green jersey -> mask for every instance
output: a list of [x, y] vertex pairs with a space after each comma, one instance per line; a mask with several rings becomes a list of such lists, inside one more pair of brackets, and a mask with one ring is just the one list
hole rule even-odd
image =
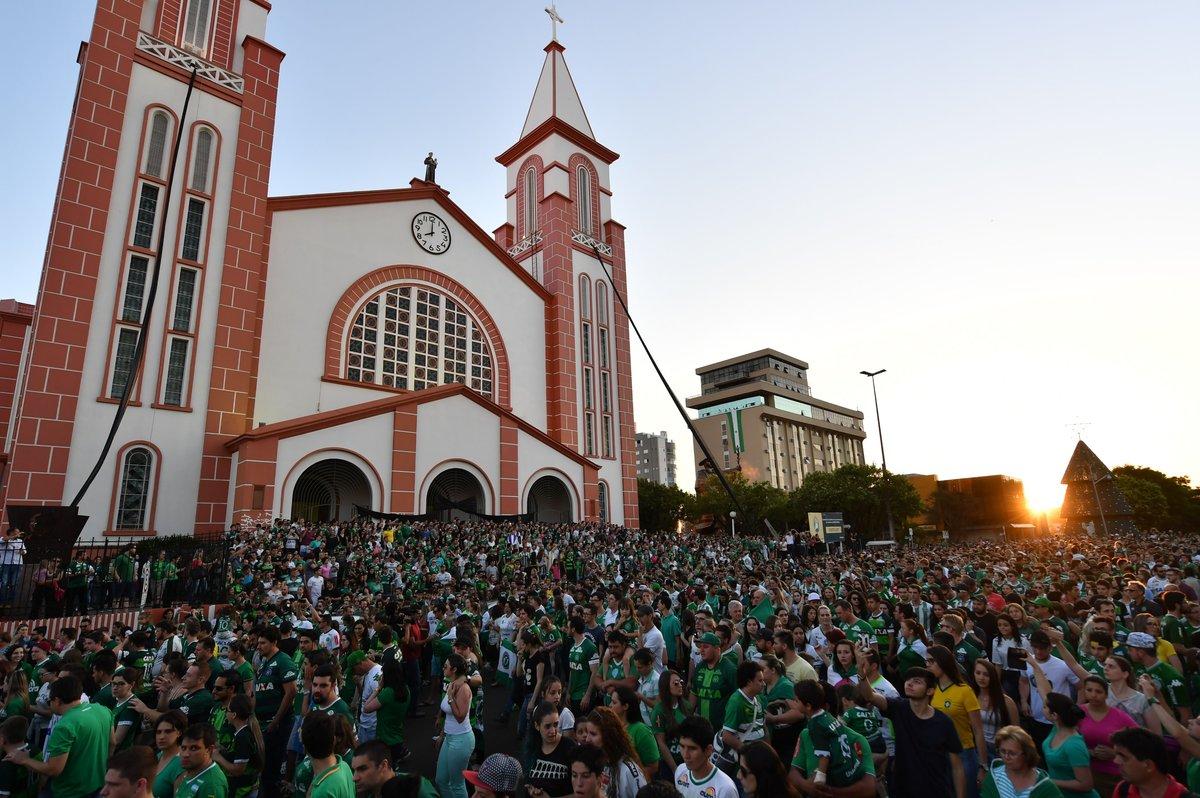
[[676, 706], [669, 714], [663, 702], [659, 701], [651, 712], [651, 727], [655, 734], [664, 734], [668, 749], [677, 766], [682, 761], [678, 735], [671, 733], [688, 715], [684, 707]]
[[81, 798], [92, 795], [102, 787], [107, 766], [109, 741], [112, 727], [112, 712], [99, 704], [81, 703], [62, 714], [51, 733], [46, 750], [47, 760], [69, 752], [64, 769], [50, 784], [54, 798]]
[[[773, 703], [788, 701], [795, 698], [794, 689], [794, 684], [788, 677], [782, 676], [776, 681], [774, 686], [770, 688], [760, 696], [766, 708], [769, 709]], [[773, 729], [777, 730], [789, 728], [792, 724], [787, 723], [783, 724], [775, 724]]]
[[732, 694], [726, 705], [723, 724], [716, 732], [714, 738], [714, 750], [717, 756], [727, 761], [736, 759], [736, 751], [726, 746], [723, 739], [723, 732], [730, 732], [745, 743], [760, 739], [765, 736], [765, 711], [760, 701], [745, 694], [742, 689], [738, 689]]
[[954, 652], [955, 658], [964, 674], [972, 674], [975, 662], [982, 656], [982, 652], [964, 639], [954, 647]]
[[692, 682], [692, 691], [698, 700], [697, 713], [709, 720], [715, 728], [720, 728], [724, 722], [727, 701], [736, 689], [736, 668], [729, 660], [721, 658], [714, 668], [702, 662], [696, 667]]
[[837, 718], [824, 710], [809, 718], [807, 729], [812, 741], [813, 752], [818, 759], [828, 757], [827, 782], [831, 787], [847, 787], [861, 779], [866, 772], [863, 765], [864, 754], [855, 750], [849, 729]]
[[682, 628], [678, 617], [673, 613], [669, 613], [661, 619], [661, 631], [665, 645], [665, 660], [672, 665], [678, 661], [678, 640], [682, 633]]
[[155, 798], [174, 798], [175, 792], [175, 782], [182, 772], [182, 767], [179, 755], [177, 753], [158, 773], [152, 786], [152, 793]]
[[877, 708], [873, 707], [866, 708], [855, 706], [843, 712], [842, 721], [848, 727], [864, 737], [869, 743], [873, 743], [877, 740], [882, 740], [883, 719]]
[[847, 638], [852, 642], [864, 641], [868, 645], [875, 641], [875, 629], [870, 622], [861, 618], [856, 618], [852, 623], [844, 624], [839, 622], [838, 627], [845, 633]]
[[141, 728], [141, 715], [131, 706], [133, 696], [117, 704], [112, 708], [112, 727], [115, 733], [124, 727], [124, 737], [116, 747], [115, 751], [120, 751], [132, 746]]
[[384, 687], [375, 696], [381, 706], [376, 713], [378, 738], [390, 746], [404, 741], [404, 735], [406, 714], [410, 703], [408, 698], [401, 699], [392, 687]]
[[[9, 761], [1, 761], [0, 766], [0, 794], [8, 798], [34, 798], [37, 794], [37, 782], [29, 768]], [[28, 751], [28, 746], [21, 746], [24, 750]]]
[[309, 798], [355, 798], [356, 790], [350, 765], [339, 759], [333, 766], [314, 776], [309, 792]]
[[185, 772], [179, 783], [176, 793], [180, 798], [228, 798], [229, 786], [227, 778], [216, 762], [212, 762], [209, 766], [197, 774], [189, 775]]
[[1177, 647], [1183, 647], [1187, 645], [1187, 640], [1186, 633], [1187, 629], [1185, 620], [1176, 617], [1168, 613], [1163, 616], [1161, 624], [1160, 635]]
[[227, 706], [215, 704], [211, 713], [210, 722], [216, 731], [217, 747], [222, 750], [231, 750], [235, 731], [229, 719]]
[[246, 770], [240, 775], [228, 777], [231, 798], [243, 798], [258, 788], [259, 768], [254, 765], [255, 760], [261, 761], [262, 753], [258, 749], [250, 726], [246, 725], [234, 732], [231, 746], [222, 749], [222, 754], [230, 764], [246, 764]]
[[573, 644], [569, 650], [568, 657], [569, 680], [568, 687], [569, 698], [576, 702], [581, 701], [585, 694], [589, 685], [593, 671], [599, 663], [599, 656], [597, 647], [590, 636], [584, 634], [582, 642]]
[[324, 707], [319, 707], [315, 706], [311, 707], [310, 712], [323, 713], [331, 716], [338, 715], [342, 715], [348, 719], [353, 727], [355, 719], [349, 707], [343, 699], [339, 698]]
[[296, 681], [297, 673], [295, 665], [291, 659], [281, 651], [277, 651], [275, 655], [261, 665], [255, 683], [255, 713], [261, 723], [265, 724], [270, 722], [279, 710], [283, 698], [285, 685]]
[[1170, 665], [1160, 660], [1144, 672], [1152, 679], [1167, 705], [1173, 709], [1189, 706], [1188, 692], [1182, 675]]
[[66, 575], [67, 587], [72, 588], [86, 587], [89, 566], [85, 561], [77, 560], [71, 560], [67, 566], [66, 571]]
[[180, 709], [188, 719], [189, 725], [208, 722], [214, 703], [213, 695], [206, 689], [202, 688], [179, 696], [171, 700], [168, 705], [169, 709]]

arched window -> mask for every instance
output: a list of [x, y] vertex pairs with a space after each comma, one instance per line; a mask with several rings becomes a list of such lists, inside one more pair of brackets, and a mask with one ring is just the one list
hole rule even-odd
[[609, 517], [609, 510], [608, 506], [609, 500], [607, 483], [600, 481], [598, 484], [598, 518], [601, 523], [608, 523]]
[[591, 190], [590, 171], [582, 165], [577, 168], [577, 201], [579, 222], [578, 226], [580, 231], [592, 235], [591, 220]]
[[146, 527], [152, 487], [154, 460], [152, 452], [147, 448], [139, 446], [128, 450], [122, 460], [115, 519], [113, 526], [114, 530], [131, 530], [144, 531]]
[[213, 142], [214, 138], [212, 131], [206, 128], [201, 128], [197, 135], [193, 160], [191, 188], [199, 193], [208, 193], [209, 174]]
[[525, 183], [524, 190], [525, 198], [524, 217], [524, 232], [526, 236], [530, 235], [537, 229], [537, 182], [536, 171], [532, 166], [526, 170], [524, 178]]
[[607, 287], [604, 282], [598, 282], [596, 288], [597, 320], [600, 325], [607, 325], [608, 321], [608, 298]]
[[208, 31], [210, 22], [211, 0], [187, 0], [187, 7], [182, 38], [182, 47], [196, 53], [202, 57], [206, 54], [208, 39]]
[[591, 284], [590, 279], [586, 274], [580, 276], [580, 313], [581, 319], [590, 320], [591, 316]]
[[144, 170], [146, 174], [162, 178], [163, 162], [169, 123], [168, 115], [163, 111], [156, 111], [152, 116]]
[[346, 358], [346, 377], [351, 380], [405, 389], [419, 390], [441, 384], [462, 383], [490, 398], [494, 396], [493, 356], [490, 345], [479, 323], [457, 299], [421, 285], [403, 285], [390, 288], [368, 300], [357, 315], [350, 330]]

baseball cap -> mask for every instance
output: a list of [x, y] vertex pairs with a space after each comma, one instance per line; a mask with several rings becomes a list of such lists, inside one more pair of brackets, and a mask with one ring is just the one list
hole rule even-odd
[[707, 644], [717, 646], [719, 647], [721, 643], [720, 638], [715, 634], [710, 631], [699, 636], [697, 640], [697, 644]]
[[352, 651], [347, 657], [346, 662], [346, 668], [350, 669], [358, 665], [366, 658], [366, 654], [360, 650]]
[[1128, 635], [1125, 645], [1129, 648], [1146, 649], [1152, 650], [1156, 649], [1157, 642], [1154, 636], [1143, 632], [1133, 632]]
[[1032, 604], [1039, 607], [1049, 608], [1053, 606], [1051, 602], [1047, 597], [1041, 596], [1033, 600]]
[[492, 754], [482, 761], [477, 771], [463, 770], [463, 777], [475, 787], [483, 787], [498, 793], [514, 793], [517, 789], [522, 770], [520, 763], [514, 757], [504, 754]]
[[806, 601], [821, 601], [821, 595], [815, 592], [812, 592], [807, 595]]

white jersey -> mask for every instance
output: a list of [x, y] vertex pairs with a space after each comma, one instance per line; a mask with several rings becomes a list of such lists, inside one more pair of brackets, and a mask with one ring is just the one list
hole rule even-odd
[[739, 798], [738, 789], [731, 778], [714, 765], [710, 773], [702, 779], [696, 779], [684, 763], [676, 767], [674, 779], [675, 788], [683, 798]]

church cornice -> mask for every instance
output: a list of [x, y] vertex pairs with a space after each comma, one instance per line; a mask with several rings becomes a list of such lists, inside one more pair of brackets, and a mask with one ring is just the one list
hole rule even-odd
[[496, 161], [504, 166], [508, 166], [523, 156], [551, 134], [558, 134], [606, 164], [611, 164], [620, 157], [618, 153], [606, 147], [557, 117], [551, 117], [532, 130], [507, 150], [496, 157]]
[[468, 232], [501, 261], [503, 265], [541, 298], [548, 302], [554, 295], [524, 269], [464, 211], [449, 199], [448, 192], [439, 186], [414, 178], [410, 188], [401, 188], [273, 197], [268, 198], [268, 214], [297, 210], [331, 207], [378, 204], [419, 200], [431, 200], [437, 203]]

